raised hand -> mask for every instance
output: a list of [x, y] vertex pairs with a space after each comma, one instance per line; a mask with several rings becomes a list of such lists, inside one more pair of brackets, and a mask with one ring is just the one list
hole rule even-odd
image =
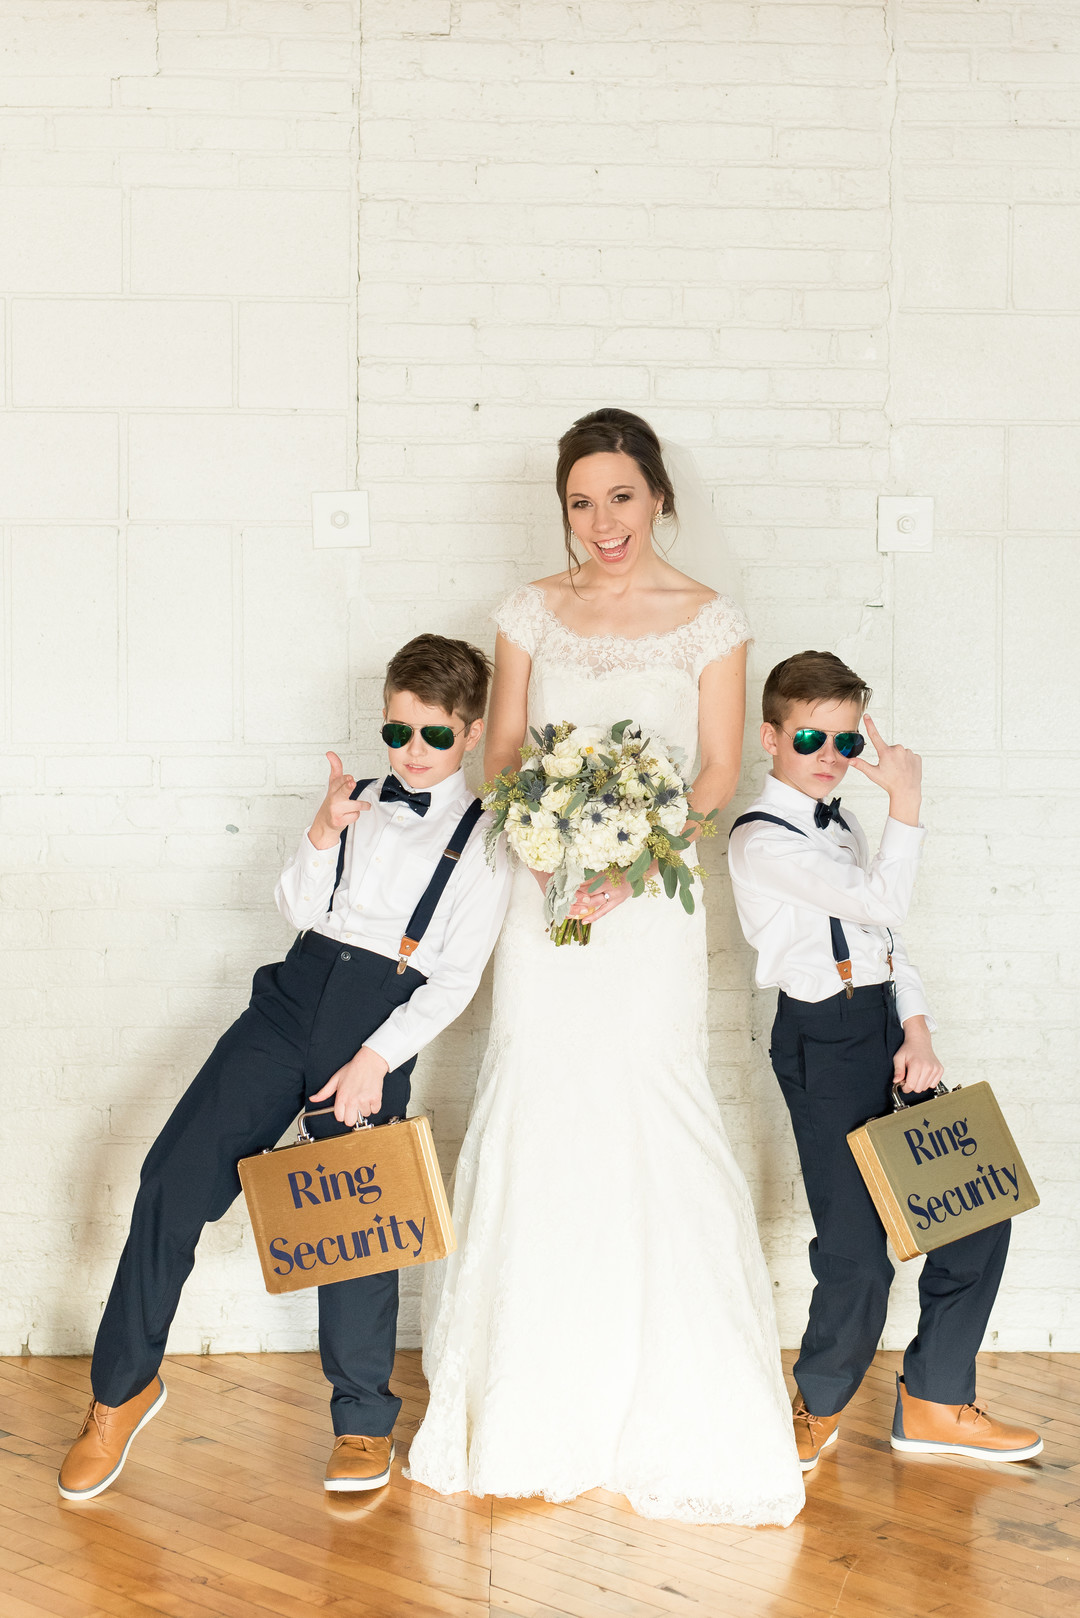
[[351, 800], [350, 795], [356, 785], [355, 777], [345, 774], [341, 759], [332, 751], [326, 753], [330, 768], [326, 795], [315, 817], [308, 834], [315, 848], [328, 849], [337, 842], [343, 829], [357, 820], [360, 814], [370, 809], [370, 803], [358, 800]]
[[887, 744], [870, 716], [866, 714], [865, 719], [867, 735], [877, 754], [877, 761], [874, 765], [862, 756], [851, 760], [851, 766], [889, 793], [891, 818], [911, 825], [918, 825], [921, 800], [922, 761], [920, 756], [900, 744]]

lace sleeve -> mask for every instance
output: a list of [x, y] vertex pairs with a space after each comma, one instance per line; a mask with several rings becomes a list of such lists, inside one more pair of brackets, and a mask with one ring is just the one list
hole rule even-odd
[[542, 592], [531, 585], [524, 585], [503, 601], [491, 616], [501, 633], [530, 655], [534, 655], [541, 636], [545, 607]]
[[691, 626], [693, 633], [692, 659], [695, 677], [699, 677], [703, 669], [710, 663], [720, 661], [736, 648], [751, 638], [750, 626], [741, 608], [729, 598], [721, 595], [705, 607]]

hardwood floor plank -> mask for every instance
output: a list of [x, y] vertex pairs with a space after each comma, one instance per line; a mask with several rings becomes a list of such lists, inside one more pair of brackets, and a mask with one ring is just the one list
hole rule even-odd
[[100, 1499], [77, 1506], [58, 1500], [54, 1473], [85, 1412], [89, 1388], [86, 1360], [17, 1358], [0, 1361], [0, 1618], [491, 1618], [776, 1618], [1072, 1618], [1080, 1608], [1080, 1356], [991, 1354], [979, 1361], [979, 1397], [997, 1414], [1039, 1424], [1047, 1443], [1039, 1460], [1006, 1467], [948, 1457], [898, 1457], [888, 1446], [900, 1354], [879, 1354], [841, 1424], [841, 1441], [807, 1480], [807, 1506], [790, 1529], [692, 1525], [637, 1517], [619, 1495], [601, 1489], [564, 1503], [439, 1495], [401, 1476], [427, 1400], [419, 1353], [399, 1354], [393, 1385], [403, 1400], [391, 1483], [370, 1495], [326, 1495], [321, 1477], [332, 1440], [326, 1383], [316, 1354], [176, 1356], [163, 1367], [170, 1400], [134, 1447], [121, 1479]]

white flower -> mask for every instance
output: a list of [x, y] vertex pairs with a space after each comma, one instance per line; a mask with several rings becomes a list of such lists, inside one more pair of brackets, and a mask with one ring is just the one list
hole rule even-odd
[[640, 802], [651, 799], [656, 789], [654, 774], [646, 760], [635, 760], [620, 771], [618, 779], [620, 791], [625, 799]]
[[552, 783], [543, 793], [540, 801], [543, 808], [557, 815], [563, 811], [573, 795], [573, 787], [569, 785]]
[[688, 806], [685, 797], [680, 795], [659, 810], [659, 822], [662, 828], [670, 834], [679, 835], [687, 821], [688, 815]]
[[644, 813], [627, 803], [609, 807], [594, 802], [584, 809], [575, 828], [571, 843], [571, 856], [589, 869], [598, 870], [612, 865], [626, 869], [643, 849], [651, 827]]
[[553, 814], [546, 810], [530, 811], [519, 803], [513, 803], [508, 813], [506, 824], [507, 844], [530, 869], [547, 872], [555, 871], [563, 859], [564, 843]]
[[582, 761], [580, 754], [561, 757], [554, 752], [543, 756], [542, 761], [544, 772], [548, 777], [555, 779], [569, 779], [574, 777], [580, 772]]
[[548, 753], [543, 756], [542, 763], [545, 773], [553, 779], [568, 779], [577, 775], [582, 769], [585, 755], [597, 753], [606, 734], [597, 727], [578, 727], [561, 742], [557, 742]]

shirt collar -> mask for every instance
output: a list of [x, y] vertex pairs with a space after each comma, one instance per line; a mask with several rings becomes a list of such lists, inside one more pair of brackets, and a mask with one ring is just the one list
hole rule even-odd
[[765, 778], [761, 795], [762, 800], [789, 814], [800, 813], [812, 819], [815, 805], [818, 800], [780, 780], [770, 773]]
[[450, 806], [457, 800], [468, 796], [465, 784], [464, 771], [459, 768], [451, 776], [429, 788], [412, 788], [395, 769], [390, 772], [406, 792], [426, 791], [430, 793], [432, 811], [441, 810]]

